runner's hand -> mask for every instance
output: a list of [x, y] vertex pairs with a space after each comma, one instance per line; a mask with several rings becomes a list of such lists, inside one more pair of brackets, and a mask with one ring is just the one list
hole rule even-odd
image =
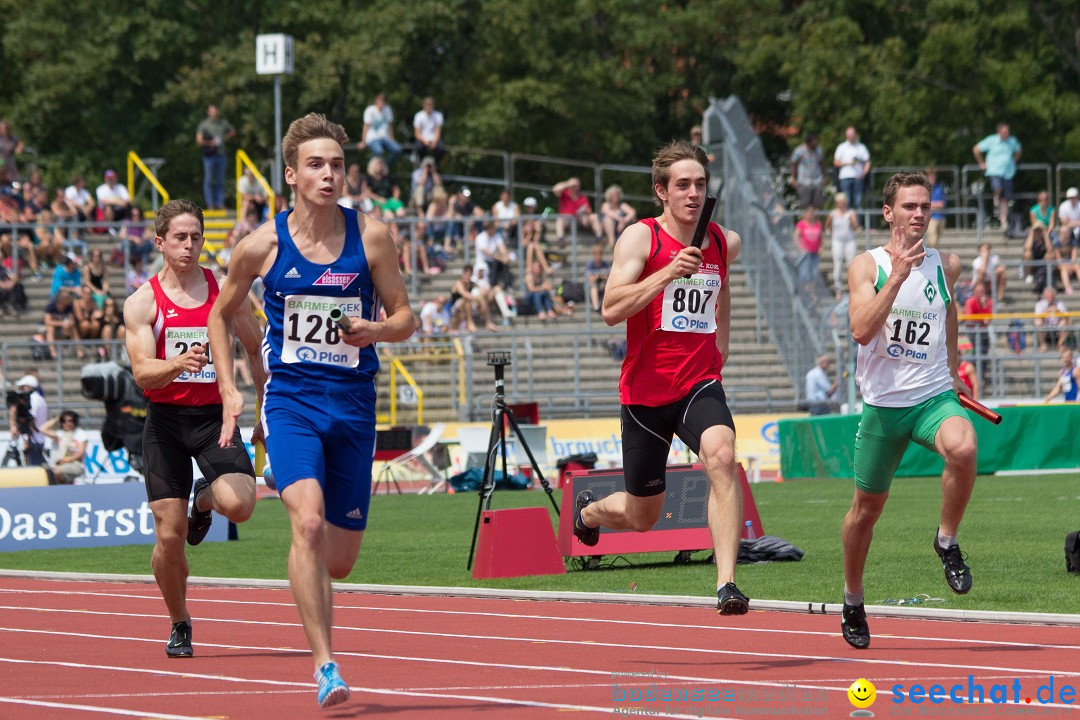
[[219, 446], [223, 448], [231, 447], [234, 433], [238, 419], [242, 414], [244, 406], [244, 397], [236, 387], [222, 394], [222, 426], [219, 438]]
[[892, 260], [892, 267], [891, 276], [902, 282], [908, 277], [913, 266], [920, 262], [926, 254], [923, 248], [923, 239], [919, 240], [909, 248], [903, 249], [903, 228], [893, 227], [893, 239], [897, 241], [892, 245], [892, 249], [888, 250]]
[[368, 321], [357, 317], [350, 317], [350, 326], [348, 330], [340, 331], [343, 340], [346, 344], [358, 347], [366, 347], [376, 342], [380, 327], [380, 323]]
[[973, 398], [971, 390], [965, 382], [958, 377], [953, 377], [953, 390], [959, 395], [966, 395]]
[[692, 246], [688, 246], [679, 251], [675, 258], [668, 266], [668, 272], [671, 281], [696, 273], [700, 267], [703, 258], [701, 249]]

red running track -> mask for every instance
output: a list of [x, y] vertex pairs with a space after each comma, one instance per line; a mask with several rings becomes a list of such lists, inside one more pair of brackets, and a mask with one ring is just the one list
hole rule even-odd
[[[380, 717], [454, 720], [458, 718], [699, 717], [755, 718], [784, 715], [847, 717], [853, 709], [845, 691], [856, 678], [867, 678], [878, 688], [875, 716], [945, 714], [1072, 714], [1071, 702], [1039, 706], [1034, 693], [1053, 676], [1055, 691], [1080, 685], [1080, 628], [884, 618], [871, 618], [873, 647], [858, 653], [840, 638], [838, 617], [762, 611], [731, 619], [699, 607], [335, 593], [334, 644], [343, 675], [354, 691], [350, 702], [322, 712], [316, 705], [311, 660], [290, 594], [284, 589], [193, 586], [189, 589], [196, 657], [168, 660], [163, 650], [170, 626], [155, 585], [143, 583], [82, 582], [8, 578], [0, 581], [0, 718], [227, 718]], [[892, 686], [961, 684], [966, 697], [970, 675], [988, 697], [993, 685], [1019, 686], [1019, 704], [986, 706], [893, 704]], [[673, 693], [671, 700], [629, 700], [652, 688]]]

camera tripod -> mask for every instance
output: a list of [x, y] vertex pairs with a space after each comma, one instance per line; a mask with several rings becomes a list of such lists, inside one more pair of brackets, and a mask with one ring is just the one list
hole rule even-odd
[[485, 509], [490, 509], [492, 496], [495, 489], [495, 466], [497, 462], [497, 454], [501, 452], [502, 470], [503, 477], [507, 479], [507, 425], [511, 428], [529, 460], [533, 474], [539, 481], [551, 502], [557, 517], [560, 511], [551, 487], [539, 468], [534, 456], [525, 439], [513, 411], [506, 405], [504, 391], [504, 368], [511, 364], [509, 351], [493, 351], [488, 353], [488, 365], [494, 368], [495, 376], [495, 392], [492, 427], [486, 454], [482, 485], [479, 494], [479, 503], [475, 521], [467, 568], [471, 570], [475, 552], [481, 518]]

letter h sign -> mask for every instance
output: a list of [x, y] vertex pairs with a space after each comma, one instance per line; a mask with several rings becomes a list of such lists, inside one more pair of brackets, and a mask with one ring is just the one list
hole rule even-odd
[[262, 75], [292, 74], [294, 70], [293, 45], [293, 40], [292, 36], [281, 34], [264, 34], [256, 36], [256, 73]]

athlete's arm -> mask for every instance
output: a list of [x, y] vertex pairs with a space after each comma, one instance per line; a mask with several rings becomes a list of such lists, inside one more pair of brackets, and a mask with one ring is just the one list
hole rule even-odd
[[383, 223], [362, 216], [357, 218], [360, 224], [364, 248], [375, 289], [384, 306], [387, 319], [380, 321], [372, 321], [352, 316], [350, 328], [342, 333], [342, 338], [345, 343], [359, 347], [365, 347], [377, 342], [398, 342], [408, 339], [415, 331], [415, 319], [409, 303], [406, 289], [398, 267], [397, 253], [388, 229]]
[[[276, 246], [276, 232], [274, 224], [270, 222], [260, 227], [237, 244], [230, 258], [229, 270], [220, 287], [218, 296], [210, 312], [207, 325], [211, 351], [216, 360], [217, 381], [223, 404], [222, 426], [218, 446], [228, 447], [231, 443], [237, 420], [242, 414], [244, 406], [243, 396], [236, 387], [232, 353], [235, 341], [234, 320], [244, 306], [254, 278], [262, 274], [264, 265]], [[250, 347], [245, 339], [251, 330], [245, 324], [241, 340], [250, 354]], [[262, 392], [258, 383], [256, 392]], [[245, 318], [240, 323], [248, 323]]]
[[1061, 389], [1062, 382], [1062, 378], [1060, 376], [1058, 380], [1052, 389], [1047, 396], [1043, 399], [1042, 403], [1047, 403], [1059, 394]]
[[728, 360], [730, 345], [730, 328], [731, 290], [730, 286], [731, 268], [741, 249], [741, 237], [735, 232], [726, 228], [721, 228], [727, 242], [727, 277], [721, 286], [717, 301], [716, 316], [716, 343], [724, 365]]
[[668, 266], [638, 281], [652, 248], [652, 236], [649, 227], [642, 223], [636, 223], [625, 230], [616, 244], [612, 266], [609, 273], [602, 309], [603, 318], [609, 326], [614, 326], [641, 311], [674, 279], [695, 273], [699, 268], [702, 258], [700, 249], [689, 246], [680, 251]]
[[[947, 360], [950, 374], [953, 380], [954, 390], [959, 394], [971, 395], [971, 389], [960, 378], [958, 370], [958, 312], [955, 301], [949, 301], [946, 317], [946, 336]], [[962, 262], [957, 255], [949, 253], [942, 253], [942, 259], [944, 267], [946, 281], [951, 298], [955, 298], [955, 285], [962, 272]]]
[[[870, 253], [863, 253], [854, 259], [849, 270], [849, 324], [853, 340], [862, 345], [868, 345], [884, 325], [900, 288], [910, 273], [912, 265], [926, 256], [922, 249], [922, 239], [912, 247], [892, 254], [892, 270], [880, 292], [875, 290], [877, 266]], [[899, 228], [893, 228], [893, 234], [899, 232]]]
[[194, 344], [189, 351], [168, 360], [157, 358], [156, 342], [153, 331], [156, 307], [152, 285], [145, 283], [125, 300], [123, 311], [126, 334], [125, 345], [131, 364], [133, 375], [139, 387], [145, 390], [163, 388], [185, 372], [198, 373], [207, 363], [208, 358], [205, 349], [200, 345]]

